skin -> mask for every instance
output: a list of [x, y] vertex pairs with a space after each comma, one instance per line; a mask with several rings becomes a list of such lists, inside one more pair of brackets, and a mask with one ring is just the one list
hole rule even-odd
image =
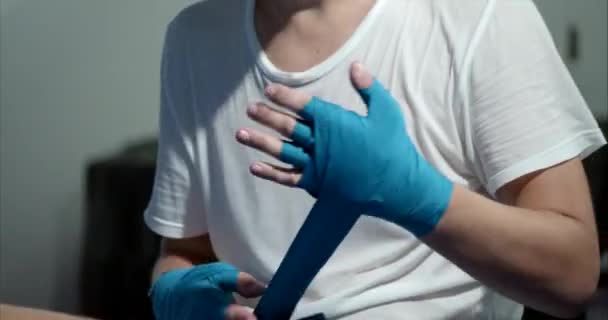
[[[595, 290], [599, 275], [599, 252], [591, 202], [586, 178], [580, 161], [574, 159], [514, 180], [503, 187], [497, 193], [498, 201], [488, 199], [457, 185], [449, 207], [433, 233], [421, 240], [482, 282], [516, 301], [557, 316], [567, 317], [577, 314]], [[321, 62], [344, 43], [374, 3], [370, 0], [272, 0], [257, 0], [256, 5], [256, 29], [265, 51], [276, 66], [287, 71], [303, 71]], [[161, 254], [155, 268], [153, 280], [165, 271], [215, 261], [207, 235], [188, 239], [163, 239]], [[280, 136], [290, 136], [297, 120], [284, 114], [273, 111], [262, 103], [255, 103], [247, 108], [247, 114], [254, 120], [277, 131]], [[281, 151], [281, 142], [278, 137], [243, 127], [237, 134], [237, 140], [243, 144], [276, 157]], [[289, 186], [295, 186], [301, 176], [298, 171], [268, 163], [256, 162], [249, 168], [255, 176]], [[266, 94], [271, 101], [292, 111], [299, 111], [311, 98], [296, 90], [274, 84], [267, 87]], [[240, 273], [238, 288], [239, 293], [248, 296], [260, 296], [264, 286], [247, 273]], [[250, 308], [233, 305], [227, 309], [226, 319], [255, 319]], [[353, 67], [352, 78], [354, 86], [361, 88], [371, 85], [371, 75], [357, 67]], [[322, 30], [333, 30], [329, 36]]]

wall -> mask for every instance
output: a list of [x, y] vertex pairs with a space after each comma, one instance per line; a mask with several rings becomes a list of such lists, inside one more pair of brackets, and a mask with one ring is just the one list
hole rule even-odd
[[567, 64], [573, 76], [591, 109], [598, 118], [608, 120], [608, 0], [584, 0], [580, 1], [564, 0], [535, 0], [553, 35], [559, 50], [565, 57], [567, 50], [567, 30], [570, 25], [574, 25], [580, 32], [580, 60]]
[[155, 134], [157, 126], [158, 92], [158, 73], [164, 28], [171, 17], [189, 1], [183, 0], [1, 0], [0, 6], [0, 302], [71, 311], [75, 310], [80, 242], [82, 238], [82, 196], [84, 167], [89, 159], [115, 151], [130, 140]]

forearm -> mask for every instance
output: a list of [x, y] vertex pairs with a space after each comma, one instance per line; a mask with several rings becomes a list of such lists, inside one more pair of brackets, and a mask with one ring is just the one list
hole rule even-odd
[[189, 268], [194, 266], [193, 262], [183, 257], [175, 255], [161, 255], [157, 260], [154, 266], [152, 274], [152, 283], [154, 283], [162, 274], [172, 270], [178, 269]]
[[178, 269], [189, 268], [197, 265], [218, 261], [213, 251], [210, 240], [208, 235], [198, 237], [187, 239], [162, 239], [161, 244], [159, 257], [156, 262], [152, 274], [152, 284], [156, 281], [159, 276], [168, 271]]
[[556, 212], [527, 209], [504, 205], [457, 186], [455, 190], [449, 207], [437, 226], [434, 232], [423, 239], [430, 246], [480, 281], [519, 302], [543, 311], [559, 315], [571, 315], [592, 293], [597, 282], [598, 266], [598, 250], [594, 230], [590, 230], [585, 224], [571, 217]]

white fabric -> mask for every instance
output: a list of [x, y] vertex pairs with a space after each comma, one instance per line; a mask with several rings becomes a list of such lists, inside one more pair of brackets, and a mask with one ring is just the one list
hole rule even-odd
[[[252, 1], [232, 0], [207, 0], [186, 9], [169, 26], [163, 60], [160, 141], [155, 187], [144, 219], [152, 230], [165, 237], [178, 238], [209, 233], [218, 257], [268, 282], [314, 201], [302, 190], [286, 188], [255, 178], [248, 171], [249, 164], [259, 159], [273, 161], [257, 152], [239, 145], [234, 139], [235, 131], [243, 125], [266, 130], [245, 117], [247, 104], [263, 99], [263, 87], [270, 81], [285, 83], [345, 107], [363, 112], [364, 106], [350, 84], [348, 69], [352, 61], [361, 60], [401, 103], [413, 141], [425, 158], [447, 177], [478, 192], [491, 195], [504, 184], [527, 173], [579, 156], [585, 156], [606, 142], [562, 62], [538, 13], [531, 0], [485, 1], [380, 0], [345, 45], [325, 61], [306, 72], [292, 73], [279, 70], [261, 51], [252, 24]], [[360, 220], [312, 284], [296, 311], [295, 318], [322, 311], [335, 319], [519, 319], [521, 307], [486, 288], [398, 226], [366, 216]]]

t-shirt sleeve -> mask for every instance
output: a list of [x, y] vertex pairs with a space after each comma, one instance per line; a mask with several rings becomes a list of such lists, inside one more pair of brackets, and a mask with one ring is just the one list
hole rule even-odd
[[190, 74], [187, 35], [186, 29], [180, 26], [180, 22], [176, 19], [169, 25], [166, 35], [161, 66], [161, 84], [160, 129], [155, 178], [151, 199], [144, 214], [144, 220], [150, 229], [162, 236], [170, 238], [182, 238], [200, 235], [208, 232], [204, 210], [200, 163], [196, 162], [203, 146], [202, 138], [196, 127], [193, 116], [191, 80]]
[[577, 157], [585, 157], [606, 143], [597, 123], [560, 57], [544, 22], [531, 0], [512, 0], [508, 1], [487, 1], [494, 6], [492, 10], [487, 9], [472, 43], [476, 45], [471, 61], [468, 79], [468, 110], [464, 111], [469, 134], [467, 138], [475, 157], [472, 161], [479, 167], [477, 171], [487, 191], [493, 196], [501, 186], [526, 174], [552, 166]]

